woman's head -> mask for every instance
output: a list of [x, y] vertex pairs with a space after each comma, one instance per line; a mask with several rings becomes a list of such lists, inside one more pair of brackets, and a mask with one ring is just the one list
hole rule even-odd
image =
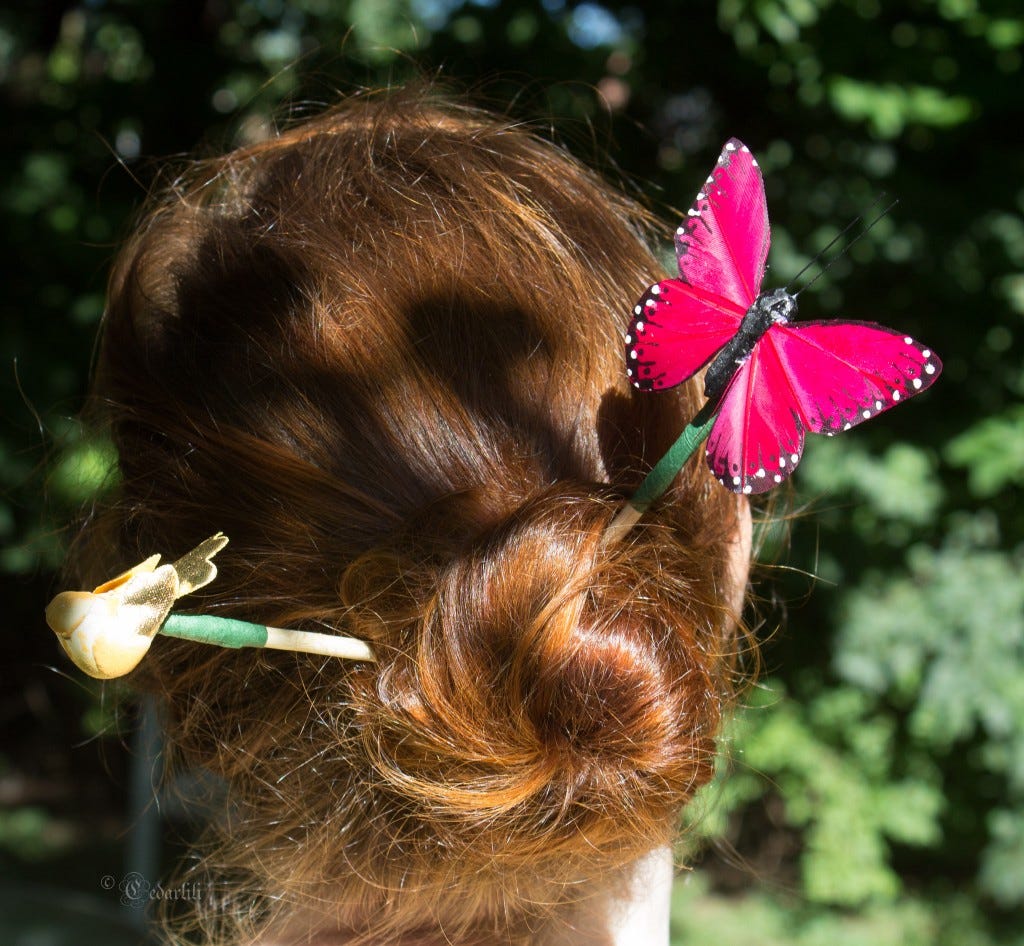
[[337, 928], [396, 938], [442, 927], [453, 937], [530, 931], [586, 882], [670, 839], [681, 807], [710, 776], [721, 709], [731, 692], [735, 660], [737, 506], [697, 461], [688, 465], [668, 499], [613, 548], [600, 540], [616, 509], [698, 406], [694, 387], [658, 396], [634, 394], [621, 367], [621, 332], [633, 300], [660, 273], [647, 245], [655, 232], [647, 214], [561, 151], [521, 128], [413, 91], [354, 100], [268, 141], [199, 164], [167, 189], [122, 251], [112, 277], [96, 384], [96, 405], [109, 422], [123, 477], [117, 499], [81, 539], [76, 561], [127, 564], [158, 548], [174, 554], [216, 529], [232, 537], [217, 579], [195, 602], [205, 611], [283, 626], [337, 630], [372, 642], [376, 665], [298, 655], [229, 651], [158, 639], [136, 680], [162, 697], [170, 746], [179, 765], [207, 769], [227, 786], [227, 814], [209, 827], [206, 889], [224, 884], [219, 917], [229, 927], [251, 902], [323, 905]]

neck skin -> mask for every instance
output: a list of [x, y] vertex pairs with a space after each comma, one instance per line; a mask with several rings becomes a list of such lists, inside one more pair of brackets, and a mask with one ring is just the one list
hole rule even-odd
[[656, 849], [636, 862], [621, 878], [623, 882], [605, 897], [588, 900], [576, 908], [571, 921], [557, 932], [540, 940], [537, 946], [667, 946], [669, 939], [670, 900], [674, 873], [672, 851], [667, 845]]
[[632, 879], [629, 899], [624, 901], [620, 899], [610, 918], [610, 928], [615, 946], [653, 946], [668, 943], [671, 894], [674, 874], [672, 849], [667, 846], [656, 849], [637, 863]]

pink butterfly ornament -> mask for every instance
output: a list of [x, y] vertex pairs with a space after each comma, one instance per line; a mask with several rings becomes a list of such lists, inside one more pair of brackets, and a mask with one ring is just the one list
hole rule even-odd
[[[653, 284], [636, 304], [626, 337], [627, 373], [633, 385], [641, 391], [659, 391], [677, 385], [706, 367], [705, 393], [709, 403], [690, 427], [702, 429], [713, 415], [705, 455], [711, 471], [727, 489], [744, 494], [763, 493], [787, 479], [800, 461], [807, 432], [830, 436], [849, 429], [928, 388], [940, 374], [942, 364], [933, 351], [908, 336], [873, 323], [840, 320], [795, 322], [797, 299], [783, 288], [761, 293], [770, 239], [763, 180], [755, 158], [743, 143], [731, 138], [674, 237], [680, 277]], [[644, 506], [655, 496], [644, 496]]]

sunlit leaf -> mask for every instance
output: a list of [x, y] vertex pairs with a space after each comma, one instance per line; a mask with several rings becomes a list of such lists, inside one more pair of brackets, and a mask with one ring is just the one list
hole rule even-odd
[[879, 455], [872, 455], [854, 433], [832, 439], [814, 439], [808, 447], [799, 471], [801, 492], [806, 495], [827, 497], [829, 502], [835, 502], [840, 495], [851, 494], [881, 519], [901, 521], [920, 525], [932, 521], [943, 498], [944, 492], [929, 451], [909, 444], [895, 444]]
[[66, 448], [53, 469], [49, 481], [50, 487], [59, 499], [70, 505], [79, 505], [111, 485], [116, 465], [116, 455], [111, 444], [106, 440], [89, 437], [77, 441]]
[[974, 112], [974, 107], [969, 99], [963, 96], [948, 95], [940, 89], [926, 86], [903, 86], [892, 84], [875, 84], [844, 76], [835, 76], [828, 85], [829, 99], [834, 109], [849, 121], [865, 121], [880, 138], [893, 138], [901, 134], [907, 125], [914, 124], [942, 128], [963, 124]]
[[945, 454], [952, 464], [966, 468], [971, 491], [978, 497], [992, 496], [1007, 486], [1024, 483], [1024, 405], [1015, 405], [1001, 414], [978, 420], [965, 432], [950, 442]]

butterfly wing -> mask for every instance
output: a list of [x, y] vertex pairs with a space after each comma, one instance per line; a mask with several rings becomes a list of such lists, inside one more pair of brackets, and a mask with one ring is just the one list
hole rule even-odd
[[713, 170], [677, 232], [675, 242], [680, 274], [679, 280], [666, 280], [650, 288], [636, 305], [626, 338], [627, 370], [633, 385], [643, 390], [662, 389], [676, 385], [697, 373], [736, 332], [743, 316], [759, 292], [769, 245], [769, 231], [763, 183], [756, 160], [743, 144], [732, 138], [725, 146]]
[[773, 326], [765, 338], [786, 374], [801, 423], [807, 431], [830, 435], [849, 429], [928, 388], [940, 375], [942, 364], [933, 351], [906, 335], [872, 323], [856, 322], [820, 321]]
[[763, 182], [758, 165], [748, 148], [736, 139], [730, 139], [724, 147], [712, 172], [676, 234], [675, 243], [681, 280], [698, 291], [730, 301], [744, 313], [749, 308], [760, 291], [770, 242], [769, 227]]
[[790, 401], [783, 396], [789, 384], [777, 359], [766, 357], [762, 339], [749, 358], [737, 371], [725, 392], [718, 415], [707, 441], [706, 458], [712, 472], [726, 488], [738, 493], [762, 493], [776, 486], [792, 472], [803, 450], [804, 432]]
[[627, 374], [634, 386], [641, 390], [659, 390], [677, 385], [699, 371], [736, 332], [745, 311], [727, 300], [718, 298], [709, 301], [683, 281], [669, 279], [650, 287], [636, 306], [625, 338], [626, 348]]
[[740, 368], [726, 392], [718, 418], [708, 439], [707, 458], [713, 473], [728, 488], [736, 492], [757, 493], [766, 491], [790, 475], [802, 455], [805, 431], [831, 435], [850, 428], [928, 388], [941, 373], [941, 363], [932, 351], [908, 336], [871, 323], [829, 321], [774, 325], [758, 343], [747, 363]]

